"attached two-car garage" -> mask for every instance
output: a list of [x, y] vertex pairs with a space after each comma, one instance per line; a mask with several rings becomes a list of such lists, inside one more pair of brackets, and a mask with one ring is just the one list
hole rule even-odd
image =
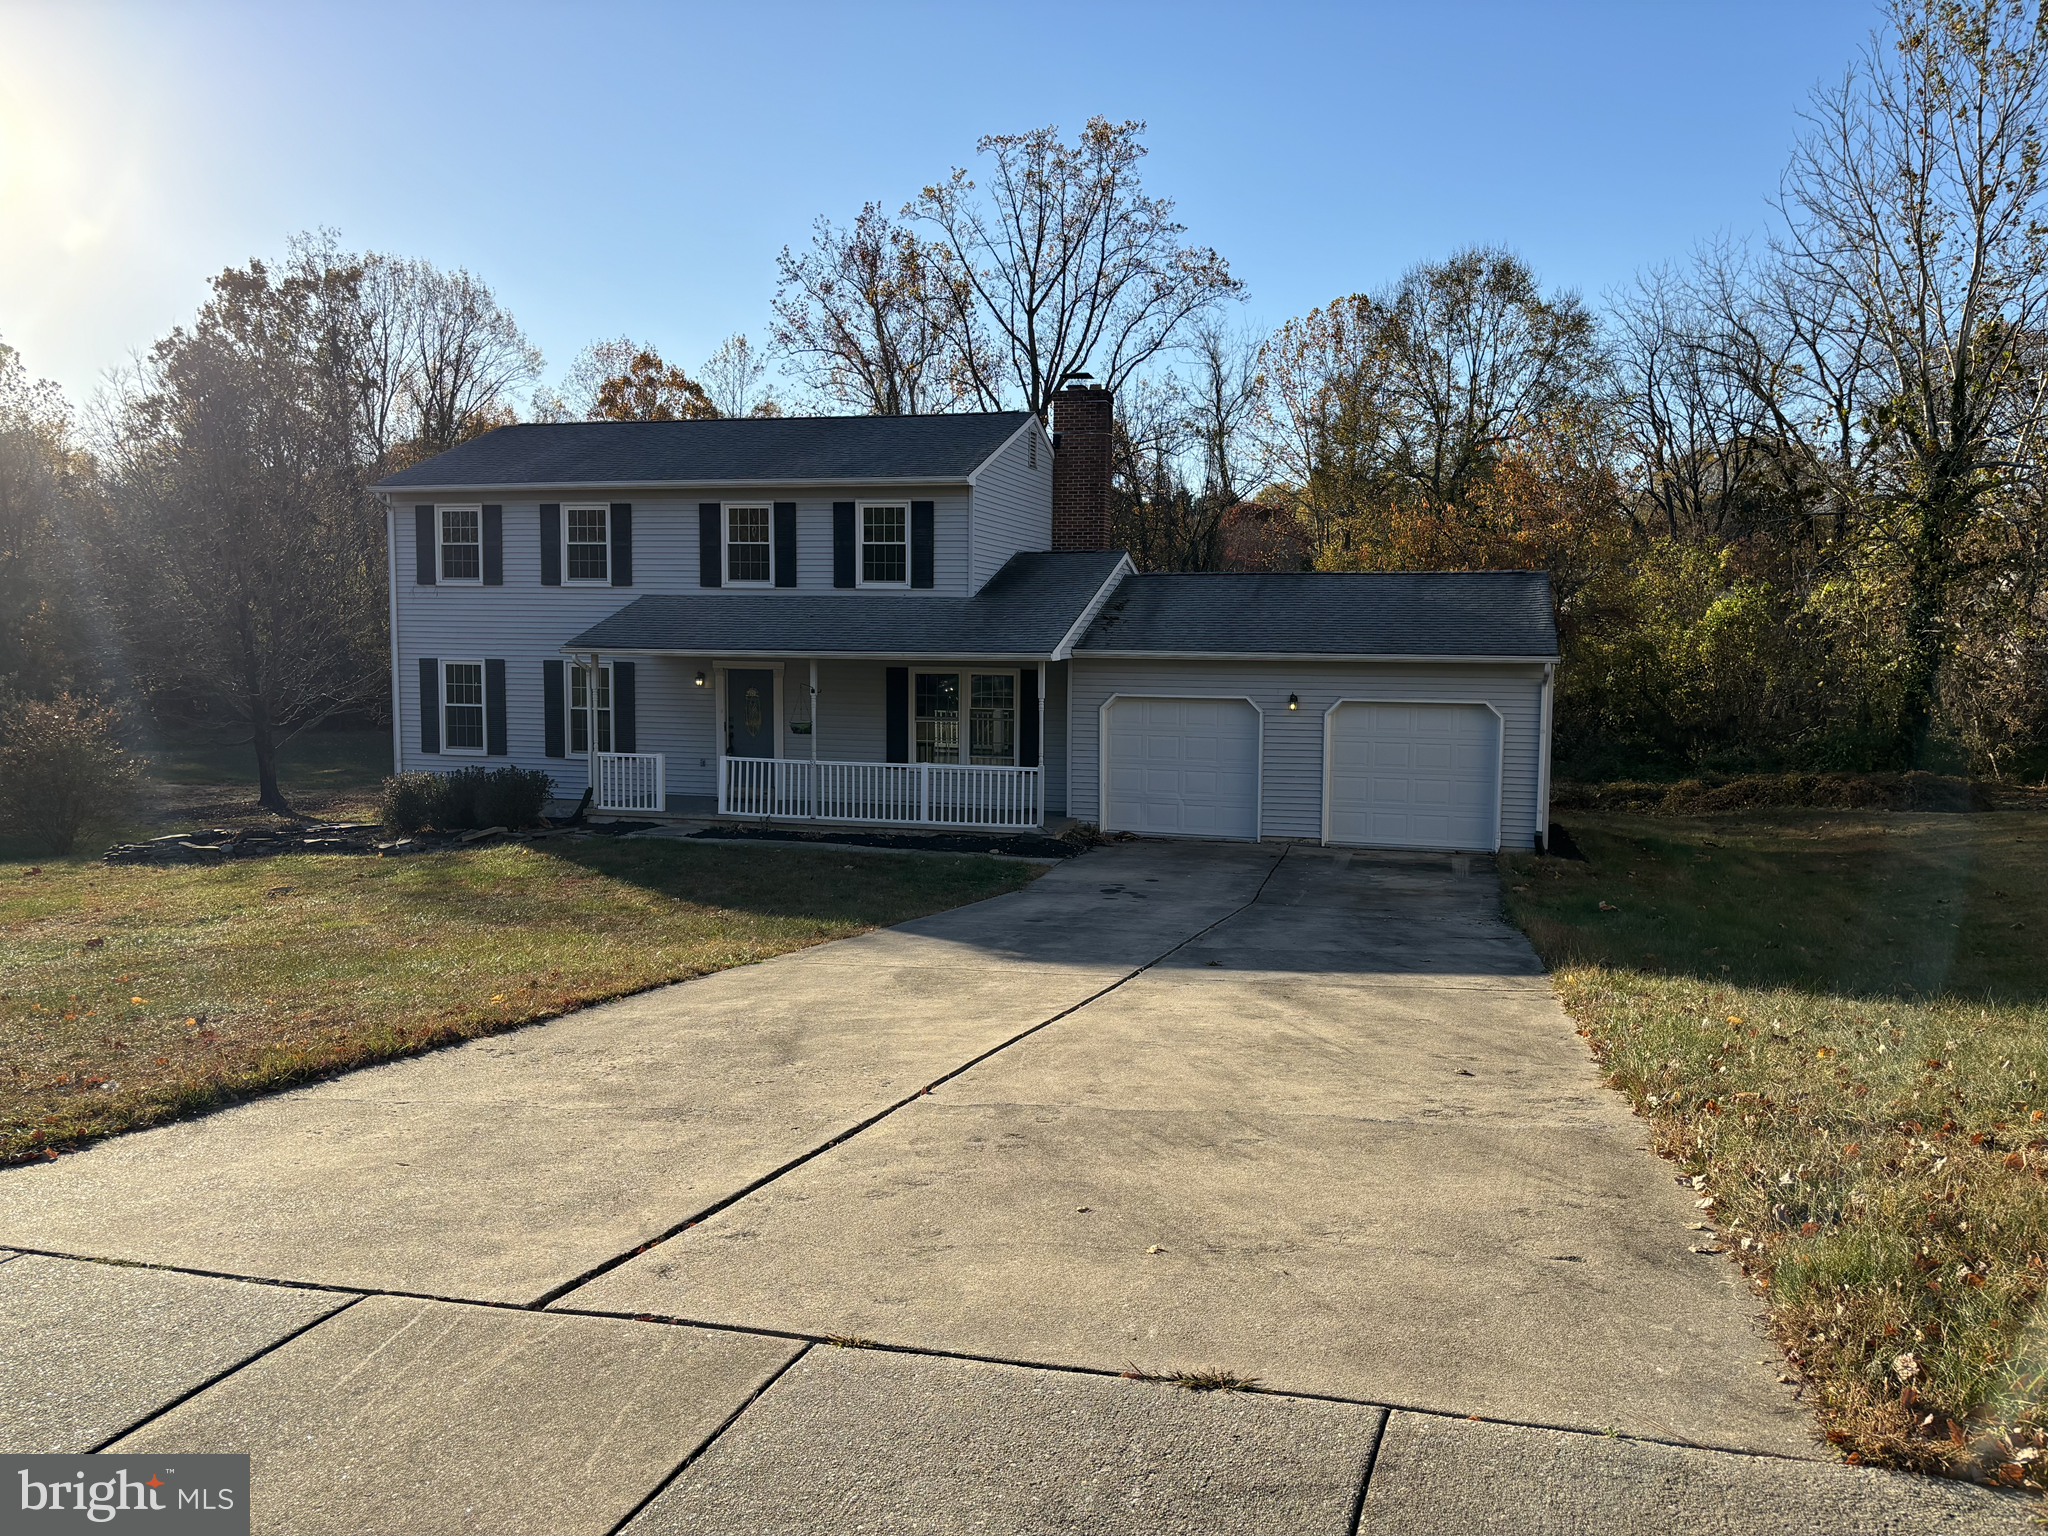
[[1065, 708], [1067, 812], [1080, 821], [1148, 835], [1311, 840], [1346, 846], [1480, 851], [1530, 847], [1547, 827], [1549, 744], [1557, 639], [1548, 578], [1542, 572], [1147, 573], [1126, 577], [1073, 645], [1059, 691]]
[[[1324, 710], [1322, 841], [1362, 847], [1484, 850], [1498, 847], [1501, 818], [1502, 718], [1486, 703], [1341, 700]], [[1145, 834], [1253, 839], [1261, 835], [1262, 712], [1248, 698], [1121, 695], [1101, 706], [1104, 829]]]

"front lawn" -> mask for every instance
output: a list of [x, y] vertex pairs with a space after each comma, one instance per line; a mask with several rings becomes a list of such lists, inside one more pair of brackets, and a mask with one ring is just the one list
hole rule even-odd
[[0, 863], [0, 1161], [18, 1161], [314, 1077], [555, 1016], [575, 1008], [1003, 893], [1028, 882], [1031, 866], [1000, 860], [588, 838], [400, 858], [313, 856], [252, 860], [210, 867], [107, 866], [88, 860]]
[[1787, 811], [1685, 820], [1579, 813], [1565, 818], [1588, 862], [1515, 854], [1502, 857], [1509, 913], [1532, 938], [1610, 1079], [1651, 1123], [1653, 1142], [1697, 1188], [1702, 1262], [1739, 1263], [1758, 1289], [1793, 1376], [1807, 1383], [1828, 1437], [1849, 1459], [1974, 1475], [2038, 1489], [2048, 1440], [2048, 1345], [2034, 1328], [2048, 1273], [2048, 1078], [2048, 814], [2027, 810], [1968, 815]]

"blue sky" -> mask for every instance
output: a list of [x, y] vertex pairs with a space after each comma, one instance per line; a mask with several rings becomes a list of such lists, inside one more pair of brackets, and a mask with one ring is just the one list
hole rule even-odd
[[1599, 294], [1710, 236], [1759, 233], [1809, 89], [1839, 74], [1876, 19], [1868, 0], [1480, 4], [963, 6], [743, 6], [35, 4], [0, 3], [0, 336], [82, 402], [109, 368], [191, 313], [221, 266], [280, 251], [289, 232], [326, 224], [347, 242], [469, 267], [487, 279], [546, 355], [554, 379], [587, 340], [627, 332], [691, 367], [733, 330], [764, 339], [778, 249], [803, 242], [817, 214], [845, 221], [870, 197], [895, 207], [956, 163], [971, 165], [977, 135], [1103, 115], [1149, 122], [1148, 186], [1176, 200], [1192, 237], [1221, 249], [1250, 287], [1245, 319], [1265, 329], [1339, 293], [1379, 287], [1413, 262], [1481, 241], [1518, 249], [1549, 283]]

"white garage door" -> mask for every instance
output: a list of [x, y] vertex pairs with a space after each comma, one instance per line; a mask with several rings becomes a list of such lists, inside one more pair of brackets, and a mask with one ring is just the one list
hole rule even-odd
[[1352, 703], [1339, 706], [1329, 718], [1328, 840], [1358, 846], [1482, 850], [1498, 847], [1499, 761], [1498, 717], [1484, 705]]
[[1244, 700], [1184, 698], [1123, 698], [1109, 705], [1106, 727], [1104, 829], [1154, 834], [1251, 839], [1257, 838], [1259, 724], [1257, 712]]

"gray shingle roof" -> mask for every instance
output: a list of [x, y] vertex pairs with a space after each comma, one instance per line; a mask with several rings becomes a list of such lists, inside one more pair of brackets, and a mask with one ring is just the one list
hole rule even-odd
[[1553, 658], [1558, 649], [1548, 572], [1509, 571], [1407, 573], [1255, 573], [1143, 574], [1123, 582], [1075, 648], [1075, 654], [1441, 656]]
[[379, 481], [379, 488], [614, 487], [688, 483], [892, 480], [962, 481], [1025, 423], [1029, 413], [1008, 412], [889, 417], [823, 417], [664, 422], [586, 422], [505, 426]]
[[1015, 554], [977, 595], [965, 599], [892, 593], [848, 592], [790, 595], [715, 593], [645, 595], [570, 640], [566, 648], [583, 651], [653, 651], [700, 655], [762, 654], [969, 657], [977, 655], [1047, 656], [1058, 646], [1123, 559], [1121, 552], [1051, 552]]

